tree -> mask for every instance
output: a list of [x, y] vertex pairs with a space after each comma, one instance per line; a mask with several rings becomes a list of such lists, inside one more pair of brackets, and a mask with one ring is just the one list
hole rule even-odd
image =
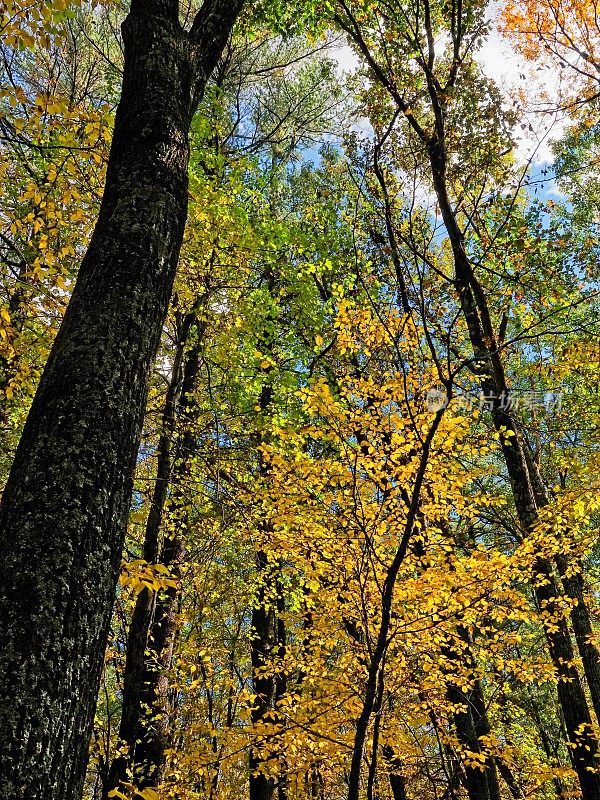
[[[474, 361], [480, 371], [481, 391], [491, 399], [491, 419], [499, 435], [522, 537], [526, 537], [539, 518], [541, 509], [550, 503], [550, 494], [542, 479], [518, 420], [501, 399], [511, 396], [501, 341], [476, 264], [469, 253], [459, 213], [463, 199], [452, 202], [451, 180], [466, 172], [463, 164], [457, 169], [451, 160], [451, 138], [462, 125], [457, 119], [453, 132], [451, 110], [457, 94], [462, 90], [463, 106], [468, 108], [468, 83], [461, 84], [462, 73], [469, 75], [468, 54], [481, 32], [483, 23], [480, 3], [453, 6], [450, 22], [451, 56], [437, 60], [435, 36], [444, 20], [442, 10], [426, 1], [424, 5], [385, 18], [385, 32], [381, 32], [379, 21], [370, 17], [361, 3], [354, 6], [341, 2], [334, 10], [334, 19], [347, 34], [365, 60], [373, 80], [386, 92], [420, 144], [451, 249], [454, 272], [452, 282], [467, 329]], [[552, 623], [545, 625], [548, 648], [561, 680], [558, 685], [558, 696], [573, 751], [573, 760], [585, 798], [600, 798], [600, 781], [595, 772], [598, 743], [580, 675], [573, 662], [574, 654], [567, 622], [556, 619], [562, 590], [553, 575], [553, 563], [541, 555], [535, 567], [534, 589], [540, 609], [551, 614]], [[598, 657], [595, 648], [587, 648], [591, 629], [582, 596], [576, 597], [576, 587], [567, 579], [564, 590], [575, 602], [572, 622], [590, 689], [595, 691]], [[397, 49], [390, 55], [386, 42], [403, 40], [407, 55], [414, 58], [416, 74], [410, 85], [413, 93], [411, 101], [407, 100], [407, 84], [398, 82], [398, 76], [411, 80]], [[466, 128], [477, 134], [478, 121], [466, 115]], [[559, 556], [556, 561], [560, 573], [566, 570]]]
[[0, 595], [0, 618], [5, 637], [0, 664], [0, 787], [4, 795], [16, 798], [78, 798], [85, 774], [86, 756], [132, 486], [132, 478], [147, 395], [146, 383], [166, 312], [183, 235], [187, 205], [188, 131], [192, 117], [243, 3], [208, 0], [197, 13], [188, 32], [179, 24], [179, 4], [174, 0], [134, 0], [122, 28], [125, 51], [124, 73], [101, 209], [69, 306], [40, 381], [4, 492], [0, 514], [2, 568]]
[[[481, 800], [589, 798], [597, 794], [600, 691], [598, 496], [598, 137], [587, 75], [586, 110], [556, 145], [553, 169], [524, 163], [514, 137], [528, 131], [520, 103], [483, 75], [476, 54], [491, 25], [487, 0], [391, 4], [341, 0], [320, 4], [253, 3], [251, 23], [228, 41], [190, 126], [187, 227], [166, 318], [157, 326], [139, 447], [132, 456], [133, 488], [84, 785], [85, 800], [240, 800]], [[7, 465], [68, 298], [95, 212], [122, 59], [118, 21], [126, 14], [123, 0], [90, 0], [82, 4], [6, 3], [0, 18], [5, 79], [0, 88], [0, 261], [0, 424]], [[47, 550], [48, 603], [58, 601], [55, 664], [77, 649], [59, 614], [83, 607], [88, 620], [101, 609], [89, 564], [82, 562], [83, 587], [55, 556], [62, 539], [56, 533]], [[106, 324], [101, 378], [92, 389], [113, 417], [78, 430], [65, 418], [65, 436], [96, 449], [126, 402], [121, 380], [104, 387], [106, 360], [117, 348], [127, 368], [136, 361], [125, 345], [135, 333], [113, 317]], [[12, 556], [16, 585], [28, 602], [41, 586], [30, 582], [37, 565]], [[143, 223], [160, 215], [160, 199], [177, 194], [161, 172], [166, 195], [140, 183], [135, 203], [154, 202]], [[593, 55], [591, 38], [577, 32], [577, 4], [561, 3], [572, 44]], [[96, 505], [105, 468], [83, 483], [84, 500]], [[72, 477], [55, 482], [67, 515], [74, 510]], [[73, 674], [59, 673], [65, 703], [78, 706]], [[180, 32], [191, 31], [198, 6], [180, 3]], [[346, 36], [360, 61], [351, 77], [329, 55], [347, 64]], [[546, 194], [543, 181], [553, 170], [566, 197]], [[552, 89], [550, 103], [564, 106], [564, 95]], [[155, 244], [172, 246], [162, 227]]]

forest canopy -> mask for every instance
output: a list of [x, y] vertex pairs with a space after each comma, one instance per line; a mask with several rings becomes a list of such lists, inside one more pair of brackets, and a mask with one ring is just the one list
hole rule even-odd
[[5, 0], [0, 9], [0, 566], [0, 800], [572, 800], [600, 800], [600, 300], [600, 4], [595, 0], [255, 0]]

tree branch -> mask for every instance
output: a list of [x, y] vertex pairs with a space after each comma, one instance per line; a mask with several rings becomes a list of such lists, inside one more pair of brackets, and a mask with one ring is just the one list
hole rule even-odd
[[194, 105], [198, 104], [202, 98], [207, 78], [214, 70], [229, 37], [233, 26], [244, 4], [244, 0], [205, 0], [195, 18], [189, 33], [190, 40], [196, 49], [196, 59], [194, 67], [196, 76], [196, 93], [194, 99]]
[[224, 45], [230, 29], [241, 11], [243, 4], [243, 0], [206, 0], [196, 15], [190, 31], [190, 36], [202, 51], [206, 49], [215, 49], [219, 46], [220, 51]]

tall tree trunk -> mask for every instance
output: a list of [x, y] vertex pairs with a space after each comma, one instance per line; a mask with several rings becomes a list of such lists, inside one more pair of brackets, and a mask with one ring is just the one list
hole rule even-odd
[[[476, 753], [480, 752], [480, 743], [478, 739], [478, 734], [471, 709], [471, 694], [450, 683], [447, 688], [447, 698], [453, 704], [462, 706], [462, 710], [453, 712], [453, 719], [459, 743], [470, 751]], [[463, 764], [467, 792], [469, 800], [492, 800], [488, 778], [488, 769], [482, 770], [474, 766]]]
[[[278, 701], [286, 691], [287, 683], [285, 674], [274, 674], [269, 672], [272, 655], [284, 656], [286, 644], [286, 632], [284, 619], [285, 603], [277, 565], [270, 565], [265, 550], [259, 549], [255, 555], [256, 570], [262, 582], [252, 609], [250, 651], [252, 671], [252, 684], [255, 698], [251, 712], [252, 724], [262, 723], [266, 716], [273, 713]], [[258, 749], [251, 748], [249, 755], [249, 800], [274, 800], [276, 793], [279, 800], [287, 800], [287, 784], [285, 778], [276, 779], [263, 774], [261, 767], [264, 761]], [[261, 415], [267, 415], [272, 409], [274, 391], [268, 375], [272, 368], [266, 367], [263, 371], [264, 382], [258, 400]], [[269, 204], [273, 218], [277, 216], [278, 171], [280, 166], [276, 156], [272, 151], [269, 178], [270, 193]], [[252, 436], [252, 443], [258, 455], [258, 472], [262, 478], [268, 475], [269, 465], [261, 456], [260, 446], [268, 442], [268, 436], [259, 431]], [[265, 326], [258, 339], [259, 348], [267, 354], [274, 353], [274, 335], [270, 326]], [[276, 275], [271, 267], [267, 266], [264, 275], [266, 287], [270, 296], [274, 299], [277, 282]], [[268, 536], [269, 530], [267, 525], [262, 527], [261, 533]], [[279, 321], [273, 314], [270, 321], [275, 324]]]
[[104, 195], [96, 228], [29, 414], [0, 508], [0, 627], [4, 636], [0, 656], [0, 796], [17, 800], [71, 800], [81, 795], [93, 718], [147, 394], [146, 381], [156, 351], [171, 292], [187, 211], [188, 131], [192, 115], [242, 5], [242, 0], [206, 0], [189, 34], [180, 27], [177, 0], [133, 0], [123, 27], [125, 58], [122, 94], [117, 113]]
[[594, 643], [594, 632], [585, 596], [585, 590], [583, 574], [581, 571], [571, 575], [567, 574], [568, 566], [565, 558], [559, 556], [556, 561], [562, 580], [563, 586], [568, 597], [575, 602], [570, 613], [571, 622], [577, 646], [582, 662], [589, 692], [597, 719], [600, 723], [600, 654], [597, 647]]
[[[449, 680], [447, 687], [447, 696], [452, 705], [461, 705], [461, 710], [454, 711], [452, 717], [456, 731], [457, 738], [461, 746], [475, 753], [482, 753], [480, 737], [489, 735], [491, 730], [480, 679], [475, 679], [473, 687], [468, 691]], [[501, 800], [495, 761], [490, 756], [483, 763], [473, 766], [463, 763], [464, 781], [469, 800]], [[469, 632], [459, 628], [459, 635], [467, 644], [467, 648], [459, 654], [448, 647], [447, 654], [450, 660], [462, 662], [466, 659], [474, 671], [475, 663], [470, 644]]]
[[412, 489], [407, 516], [401, 538], [393, 559], [387, 569], [381, 592], [381, 618], [374, 645], [369, 661], [361, 711], [357, 719], [348, 778], [348, 789], [347, 800], [358, 800], [361, 792], [361, 774], [369, 726], [381, 692], [384, 688], [383, 672], [387, 653], [389, 632], [391, 623], [394, 592], [399, 572], [409, 547], [415, 521], [418, 516], [425, 472], [428, 464], [431, 446], [444, 412], [439, 409], [423, 441], [419, 465]]
[[[138, 595], [128, 634], [121, 718], [119, 730], [119, 743], [126, 746], [126, 752], [113, 758], [103, 792], [103, 799], [107, 800], [109, 792], [128, 779], [128, 772], [133, 771], [135, 785], [141, 788], [158, 785], [161, 781], [168, 739], [167, 720], [168, 671], [177, 630], [176, 609], [179, 593], [173, 586], [158, 593], [144, 588]], [[195, 436], [190, 427], [193, 403], [191, 397], [200, 363], [200, 344], [205, 325], [196, 325], [196, 313], [189, 312], [182, 321], [163, 413], [154, 488], [145, 534], [143, 557], [149, 563], [158, 563], [169, 568], [177, 567], [184, 548], [181, 535], [170, 535], [164, 530], [167, 507], [175, 509], [181, 505], [179, 482], [187, 471], [189, 457], [195, 446]], [[195, 340], [190, 350], [186, 349], [192, 334]], [[159, 545], [161, 530], [165, 536], [162, 549]], [[186, 519], [179, 522], [180, 530], [186, 528]]]
[[[277, 702], [286, 691], [287, 683], [285, 675], [268, 672], [273, 655], [281, 656], [285, 653], [286, 639], [285, 624], [283, 620], [284, 606], [283, 588], [277, 575], [278, 567], [269, 564], [266, 553], [262, 550], [256, 552], [256, 567], [263, 583], [259, 590], [252, 610], [250, 651], [252, 670], [252, 684], [255, 698], [251, 712], [251, 720], [253, 724], [260, 723], [275, 709]], [[263, 760], [258, 749], [251, 749], [249, 756], [249, 800], [274, 800], [276, 790], [279, 800], [285, 800], [287, 792], [285, 781], [268, 777], [260, 771]], [[261, 393], [260, 406], [264, 413], [271, 403], [272, 391], [267, 385]], [[263, 475], [267, 472], [267, 465], [261, 462], [260, 470]], [[276, 596], [275, 602], [270, 598], [274, 588]]]
[[[276, 688], [274, 678], [268, 671], [275, 643], [274, 631], [275, 623], [275, 614], [267, 599], [267, 585], [259, 589], [255, 604], [252, 609], [252, 636], [250, 646], [253, 691], [255, 698], [251, 712], [251, 720], [253, 724], [259, 723], [274, 709]], [[273, 800], [276, 786], [276, 782], [261, 772], [260, 768], [263, 760], [257, 750], [251, 749], [249, 756], [249, 800]], [[268, 575], [269, 568], [266, 554], [261, 550], [256, 553], [256, 565], [259, 575], [267, 576], [262, 579], [268, 583], [273, 577]]]
[[[449, 680], [447, 688], [447, 696], [452, 704], [462, 706], [462, 710], [454, 712], [452, 716], [458, 740], [461, 745], [472, 752], [482, 754], [482, 744], [479, 737], [489, 736], [491, 729], [481, 679], [474, 677], [473, 686], [469, 691]], [[488, 755], [483, 762], [473, 766], [463, 763], [464, 775], [464, 783], [470, 800], [501, 800], [495, 759]], [[450, 662], [454, 661], [458, 666], [467, 664], [472, 674], [476, 674], [476, 663], [473, 646], [473, 637], [467, 628], [462, 625], [457, 625], [457, 634], [464, 646], [445, 647], [446, 655]], [[453, 566], [448, 564], [449, 571], [453, 571]], [[444, 520], [439, 523], [444, 526]]]
[[525, 794], [507, 763], [500, 758], [496, 758], [496, 762], [498, 771], [508, 788], [512, 796], [516, 800], [525, 799]]
[[[476, 678], [471, 694], [471, 712], [473, 719], [476, 732], [478, 737], [487, 736], [491, 735], [491, 727], [486, 705], [482, 681]], [[495, 759], [488, 759], [485, 772], [488, 784], [488, 788], [490, 800], [500, 800], [500, 791]], [[462, 630], [461, 633], [467, 639], [471, 640], [467, 631]], [[471, 652], [471, 658], [474, 664], [474, 658]]]
[[[600, 653], [594, 641], [594, 632], [590, 614], [585, 595], [585, 587], [583, 575], [583, 565], [580, 560], [574, 565], [576, 570], [570, 571], [571, 566], [565, 556], [559, 554], [554, 558], [565, 594], [573, 601], [570, 614], [571, 624], [587, 683], [590, 696], [597, 720], [600, 722]], [[544, 482], [537, 463], [534, 458], [528, 443], [524, 441], [524, 453], [534, 495], [539, 508], [546, 506], [550, 500], [550, 493]]]
[[[555, 766], [556, 758], [556, 742], [552, 742], [545, 729], [537, 709], [534, 708], [534, 719], [537, 731], [539, 735], [541, 744], [549, 764]], [[561, 778], [554, 776], [552, 781], [557, 800], [566, 800], [567, 792]], [[562, 766], [559, 762], [558, 766]]]
[[[284, 608], [281, 584], [276, 575], [277, 566], [269, 565], [266, 555], [262, 550], [256, 553], [257, 570], [263, 575], [264, 586], [259, 590], [255, 605], [252, 610], [252, 630], [251, 649], [252, 683], [255, 698], [251, 712], [251, 720], [253, 724], [263, 722], [268, 715], [272, 715], [287, 687], [286, 675], [269, 673], [272, 655], [283, 656], [285, 652], [286, 640], [285, 626], [282, 616]], [[285, 778], [271, 778], [262, 773], [260, 769], [264, 761], [258, 749], [251, 749], [249, 756], [249, 800], [274, 800], [275, 796], [280, 800], [287, 800], [287, 783]], [[268, 597], [273, 586], [279, 595], [275, 603]]]

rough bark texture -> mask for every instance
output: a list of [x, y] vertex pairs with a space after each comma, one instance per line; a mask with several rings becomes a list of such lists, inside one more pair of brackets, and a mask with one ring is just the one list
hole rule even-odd
[[[573, 571], [567, 557], [559, 554], [554, 559], [560, 576], [563, 589], [568, 598], [573, 601], [570, 617], [576, 644], [582, 663], [592, 704], [597, 720], [600, 721], [600, 653], [595, 643], [592, 623], [586, 598], [582, 563], [578, 560]], [[538, 466], [528, 446], [525, 442], [524, 453], [528, 472], [531, 478], [532, 489], [537, 506], [541, 508], [547, 505], [550, 499], [550, 494], [543, 480]]]
[[563, 556], [556, 560], [562, 579], [562, 583], [566, 593], [569, 598], [576, 601], [572, 609], [570, 617], [578, 649], [582, 662], [590, 695], [597, 719], [600, 722], [600, 655], [597, 647], [594, 643], [595, 638], [591, 620], [585, 596], [585, 589], [583, 575], [580, 571], [573, 575], [567, 575], [568, 564]]
[[123, 31], [125, 61], [122, 95], [117, 114], [104, 196], [98, 221], [68, 308], [45, 369], [22, 436], [0, 508], [0, 628], [4, 634], [0, 658], [0, 796], [12, 800], [72, 800], [81, 794], [92, 722], [125, 527], [147, 391], [145, 382], [157, 347], [169, 300], [186, 218], [189, 125], [196, 104], [213, 69], [242, 3], [210, 0], [199, 13], [191, 34], [180, 29], [176, 0], [133, 0]]

